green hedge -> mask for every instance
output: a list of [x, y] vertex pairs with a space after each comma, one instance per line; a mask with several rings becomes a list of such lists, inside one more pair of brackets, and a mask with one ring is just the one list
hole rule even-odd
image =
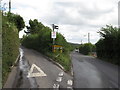
[[95, 45], [94, 45], [90, 43], [84, 43], [86, 44], [81, 44], [79, 47], [79, 52], [83, 54], [87, 55], [91, 52], [95, 52], [96, 50], [96, 49]]
[[[31, 29], [28, 31], [32, 31], [33, 32], [28, 35], [23, 37], [23, 39], [21, 41], [22, 45], [28, 48], [34, 49], [40, 52], [41, 52], [46, 55], [52, 58], [56, 61], [60, 63], [66, 70], [70, 70], [71, 63], [70, 59], [69, 52], [72, 47], [60, 33], [57, 33], [57, 38], [55, 40], [55, 44], [58, 45], [62, 45], [63, 47], [63, 52], [61, 55], [59, 52], [53, 53], [52, 50], [53, 41], [51, 37], [51, 32], [52, 30], [48, 27], [45, 26], [36, 20], [36, 19], [32, 21], [30, 19], [30, 23], [31, 21], [34, 25], [35, 26], [33, 30], [32, 29], [33, 25], [31, 23], [30, 26], [32, 27], [28, 27]], [[36, 31], [34, 33], [34, 30], [38, 30]], [[56, 56], [59, 54], [59, 55], [57, 58]], [[38, 28], [39, 26], [41, 28]], [[38, 25], [38, 27], [36, 26]]]
[[17, 57], [19, 53], [19, 43], [18, 30], [14, 25], [14, 24], [8, 22], [7, 17], [3, 16], [2, 23], [3, 21], [2, 26], [2, 63], [3, 67], [2, 70], [3, 80], [3, 84], [4, 84], [7, 78], [8, 74], [10, 70], [10, 68], [13, 64]]
[[[54, 53], [52, 51], [52, 44], [53, 46], [51, 36], [51, 30], [45, 29], [44, 29], [40, 32], [42, 33], [36, 34], [32, 34], [24, 37], [22, 41], [22, 45], [28, 48], [30, 48], [38, 51], [50, 57], [54, 60], [59, 63], [64, 67], [66, 71], [69, 71], [70, 69], [71, 63], [69, 53], [69, 48], [70, 46], [66, 41], [63, 36], [60, 35], [62, 34], [57, 34], [56, 44], [58, 45], [62, 45], [63, 47], [63, 52], [62, 54], [58, 52]], [[59, 54], [59, 55], [57, 58], [56, 56]]]
[[101, 59], [115, 64], [119, 65], [120, 55], [120, 29], [112, 26], [110, 25], [106, 25], [106, 27], [101, 29], [99, 32], [102, 38], [96, 43], [97, 54], [98, 58], [102, 58]]

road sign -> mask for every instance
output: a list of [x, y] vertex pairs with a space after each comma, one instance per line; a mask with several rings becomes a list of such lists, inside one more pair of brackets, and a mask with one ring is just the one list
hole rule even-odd
[[58, 29], [58, 26], [54, 26], [54, 29]]
[[52, 32], [51, 33], [51, 38], [56, 38], [56, 32], [54, 31]]
[[61, 52], [59, 53], [62, 53], [63, 49], [64, 48], [60, 45], [53, 45], [52, 48], [53, 52], [56, 52], [56, 50]]
[[52, 24], [54, 30], [55, 29], [59, 29], [60, 28], [56, 25]]
[[[29, 72], [28, 71], [28, 76], [26, 77], [40, 77], [47, 76], [39, 67], [34, 64], [33, 63]], [[37, 73], [33, 73], [34, 68], [36, 68], [38, 72]]]

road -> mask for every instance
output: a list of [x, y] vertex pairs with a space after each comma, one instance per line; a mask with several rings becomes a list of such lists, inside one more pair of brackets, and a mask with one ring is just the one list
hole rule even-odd
[[[70, 83], [73, 78], [71, 77], [73, 76], [71, 76], [66, 73], [61, 69], [57, 66], [48, 60], [42, 55], [36, 51], [35, 50], [27, 49], [23, 47], [22, 48], [21, 50], [20, 48], [21, 54], [21, 55], [19, 63], [20, 74], [16, 76], [20, 76], [16, 78], [19, 79], [15, 82], [17, 83], [15, 87], [20, 88], [70, 88], [72, 87], [71, 83]], [[31, 71], [33, 73], [39, 73], [37, 74], [31, 74], [31, 76], [28, 76], [28, 75], [32, 69], [30, 68], [33, 68], [33, 72]], [[34, 68], [36, 67], [40, 68], [38, 69]], [[42, 71], [39, 71], [40, 70]]]
[[72, 52], [71, 54], [73, 66], [74, 76], [74, 83], [73, 87], [76, 88], [118, 88], [118, 67], [115, 65], [102, 61], [91, 56], [86, 56], [76, 52]]

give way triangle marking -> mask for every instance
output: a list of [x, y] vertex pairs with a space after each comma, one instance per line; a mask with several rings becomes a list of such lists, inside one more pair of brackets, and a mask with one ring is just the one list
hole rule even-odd
[[[28, 76], [26, 77], [40, 77], [47, 76], [39, 67], [34, 64], [33, 63], [28, 73]], [[38, 72], [37, 73], [33, 73], [34, 68], [36, 68]]]

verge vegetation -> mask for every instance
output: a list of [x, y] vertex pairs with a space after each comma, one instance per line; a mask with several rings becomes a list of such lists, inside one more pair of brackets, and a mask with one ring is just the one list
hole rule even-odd
[[81, 44], [79, 47], [79, 52], [85, 55], [87, 55], [91, 54], [91, 53], [96, 51], [96, 46], [90, 43], [84, 43], [86, 44]]
[[104, 28], [100, 28], [102, 29], [98, 32], [101, 36], [101, 38], [96, 44], [96, 49], [98, 58], [100, 58], [106, 61], [110, 62], [114, 64], [120, 65], [119, 61], [120, 59], [120, 28], [114, 27], [110, 25], [106, 25], [106, 27]]
[[[13, 65], [19, 54], [19, 43], [20, 45], [18, 31], [20, 31], [17, 26], [16, 23], [20, 21], [19, 20], [17, 21], [16, 21], [20, 16], [21, 17], [21, 16], [10, 13], [4, 13], [2, 17], [2, 77], [3, 75], [2, 80], [4, 86], [4, 84], [7, 79], [8, 75], [11, 70], [10, 67]], [[15, 18], [11, 15], [18, 16], [19, 16], [18, 18]], [[10, 20], [10, 19], [14, 19], [15, 20]], [[19, 26], [20, 28], [20, 25]]]
[[25, 31], [27, 35], [23, 37], [23, 39], [21, 41], [22, 45], [28, 48], [30, 48], [38, 51], [45, 55], [49, 56], [50, 57], [54, 60], [60, 64], [64, 67], [66, 71], [69, 71], [70, 70], [71, 62], [69, 54], [71, 49], [72, 49], [72, 46], [68, 43], [63, 35], [59, 33], [57, 33], [57, 38], [55, 40], [55, 45], [59, 45], [63, 46], [63, 53], [60, 53], [57, 49], [57, 51], [53, 53], [52, 50], [52, 44], [53, 46], [51, 35], [52, 30], [49, 27], [45, 26], [40, 22], [39, 23], [37, 19], [33, 19], [35, 20], [29, 20], [29, 26], [27, 26], [27, 31]]

